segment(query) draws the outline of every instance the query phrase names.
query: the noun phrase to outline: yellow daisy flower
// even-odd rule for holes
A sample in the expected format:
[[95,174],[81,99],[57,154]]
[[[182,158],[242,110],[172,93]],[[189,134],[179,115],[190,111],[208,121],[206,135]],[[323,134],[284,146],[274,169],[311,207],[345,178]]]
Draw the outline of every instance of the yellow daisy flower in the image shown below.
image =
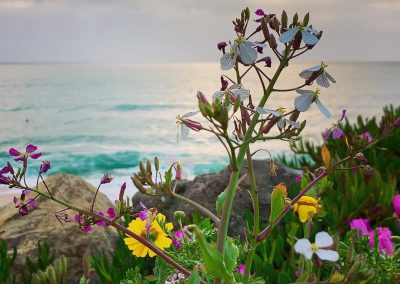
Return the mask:
[[320,206],[315,198],[308,196],[303,196],[293,205],[294,212],[298,214],[299,218],[302,223],[306,222],[307,220],[311,220],[313,215],[317,214],[319,211]]
[[[162,250],[171,247],[172,241],[167,235],[165,231],[161,228],[160,224],[164,224],[164,228],[170,232],[173,228],[173,223],[165,223],[166,218],[162,213],[158,213],[151,223],[150,230],[146,229],[146,224],[147,220],[142,220],[139,218],[137,218],[128,225],[128,229],[132,232],[145,238],[155,245],[157,247]],[[135,239],[131,237],[124,238],[124,243],[128,246],[129,250],[132,250],[132,254],[138,257],[146,257],[147,253],[150,257],[154,257],[156,254],[150,249],[140,242]]]

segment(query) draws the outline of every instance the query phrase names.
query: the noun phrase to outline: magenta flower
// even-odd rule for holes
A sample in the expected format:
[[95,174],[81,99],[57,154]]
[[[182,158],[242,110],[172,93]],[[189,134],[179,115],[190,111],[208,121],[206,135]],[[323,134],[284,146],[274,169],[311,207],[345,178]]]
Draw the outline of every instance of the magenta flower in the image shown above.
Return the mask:
[[108,173],[105,173],[102,178],[101,180],[101,184],[107,184],[109,183],[114,179],[112,175]]
[[16,161],[23,161],[24,168],[25,166],[26,168],[28,158],[37,159],[43,154],[41,153],[33,153],[37,150],[37,146],[35,146],[31,144],[27,145],[29,146],[26,146],[25,152],[20,152],[17,150],[13,148],[10,148],[9,150],[9,154],[14,157],[18,157],[13,159]]
[[93,228],[92,227],[90,223],[88,223],[83,215],[75,214],[74,221],[75,219],[75,222],[79,223],[80,226],[82,230],[86,233],[87,233],[91,232]]
[[[236,270],[236,272],[242,275],[243,277],[245,272],[246,267],[245,264],[241,264]],[[254,273],[250,272],[250,276],[254,275],[252,274]]]
[[181,180],[182,178],[182,167],[181,163],[177,163],[175,176],[175,180]]
[[151,228],[150,211],[142,202],[140,202],[140,206],[141,206],[143,210],[139,212],[139,217],[142,221],[146,220],[146,228],[149,232]]
[[[385,227],[380,227],[377,229],[378,237],[378,248],[381,253],[388,255],[392,255],[394,254],[395,248],[394,244],[391,239],[392,235],[392,234],[389,228]],[[374,247],[375,242],[374,237],[374,232],[371,232],[370,237],[370,241],[369,243],[371,247]]]
[[43,174],[47,172],[50,168],[51,170],[51,166],[50,161],[43,161],[41,167],[40,165],[39,174]]
[[8,177],[3,175],[6,174],[10,173],[10,170],[9,166],[6,166],[4,167],[0,170],[0,184],[8,185],[11,181],[12,180]]
[[190,241],[192,240],[190,237],[192,233],[187,229],[187,226],[184,226],[182,230],[178,230],[174,233],[174,237],[172,239],[173,245],[178,249],[180,249],[182,246],[182,241],[185,240]]
[[271,21],[269,23],[270,28],[273,29],[274,29],[273,21],[272,20],[275,16],[277,14],[267,14],[261,9],[257,9],[255,12],[256,15],[261,17],[253,21],[259,23],[260,23],[264,17],[268,17]]
[[394,210],[395,210],[395,213],[399,219],[400,217],[400,194],[398,194],[394,196],[392,201]]
[[339,128],[339,123],[343,121],[346,117],[346,114],[347,110],[343,108],[342,113],[340,119],[335,123],[332,125],[332,127],[326,130],[323,135],[325,140],[328,140],[332,133],[332,137],[335,141],[336,140],[342,137],[344,134],[343,130]]
[[349,223],[350,228],[353,229],[360,231],[361,231],[362,235],[367,236],[369,236],[371,232],[371,230],[369,222],[367,219],[359,218],[357,219],[352,219]]
[[19,213],[21,216],[25,216],[29,214],[32,209],[36,208],[36,200],[32,198],[27,198],[27,196],[32,192],[28,190],[23,190],[20,197],[18,198],[15,196],[14,195],[13,202],[15,204],[15,208],[18,208]]
[[296,183],[300,183],[302,179],[303,175],[297,175],[294,180]]
[[[107,209],[106,213],[102,212],[103,211],[98,212],[99,215],[108,219],[112,220],[116,217],[115,210],[113,207],[111,207]],[[110,222],[107,222],[102,220],[98,222],[97,221],[96,225],[101,227],[110,226]]]
[[368,143],[372,142],[373,140],[372,135],[367,131],[365,131],[362,135],[363,138],[367,139]]

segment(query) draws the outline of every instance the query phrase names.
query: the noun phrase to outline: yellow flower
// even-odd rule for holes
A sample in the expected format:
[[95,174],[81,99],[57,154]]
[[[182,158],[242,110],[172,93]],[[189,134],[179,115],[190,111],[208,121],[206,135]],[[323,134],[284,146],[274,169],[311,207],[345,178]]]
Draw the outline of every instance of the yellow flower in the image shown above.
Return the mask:
[[335,271],[333,275],[331,277],[330,281],[333,283],[338,283],[343,281],[345,277],[345,276],[337,271]]
[[[146,229],[146,224],[147,220],[143,220],[143,221],[139,218],[137,218],[130,223],[128,227],[130,231],[147,239],[157,247],[162,250],[171,247],[172,241],[167,235],[165,231],[161,228],[160,224],[164,224],[164,228],[170,232],[173,228],[173,223],[165,223],[165,217],[162,213],[158,213],[151,223],[150,230]],[[126,237],[128,238],[124,238],[124,243],[128,246],[129,250],[132,250],[132,254],[138,257],[144,257],[148,254],[150,257],[154,257],[156,254],[150,249],[140,242],[135,239],[131,237]]]
[[294,212],[298,214],[300,221],[304,223],[308,220],[312,220],[311,219],[313,215],[318,213],[320,207],[317,200],[315,198],[308,196],[303,196],[293,205]]

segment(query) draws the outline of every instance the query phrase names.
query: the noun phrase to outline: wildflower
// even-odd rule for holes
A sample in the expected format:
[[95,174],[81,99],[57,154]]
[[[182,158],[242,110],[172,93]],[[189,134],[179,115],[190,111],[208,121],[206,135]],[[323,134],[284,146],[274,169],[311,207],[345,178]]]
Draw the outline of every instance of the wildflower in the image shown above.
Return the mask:
[[165,280],[164,284],[173,284],[184,283],[180,281],[185,279],[185,275],[182,273],[176,273],[174,274],[166,280]]
[[83,231],[84,233],[88,233],[92,231],[93,229],[91,224],[89,220],[85,218],[85,216],[79,214],[75,214],[74,220],[78,223],[80,227]]
[[181,229],[183,230],[178,230],[174,233],[174,237],[172,238],[172,242],[174,246],[178,249],[180,249],[182,246],[182,241],[187,240],[187,241],[191,241],[192,239],[189,237],[193,234],[187,229],[187,226],[185,226]]
[[227,45],[227,43],[225,42],[221,42],[217,44],[218,49],[223,52],[224,55],[226,53],[225,49]]
[[345,277],[344,275],[337,271],[336,270],[332,276],[331,275],[330,282],[333,283],[342,283]]
[[50,168],[51,170],[51,166],[50,161],[43,161],[41,167],[40,165],[39,174],[43,174],[47,172]]
[[323,62],[321,62],[321,64],[302,71],[299,75],[301,78],[306,79],[306,83],[310,85],[314,80],[316,80],[318,85],[327,88],[330,86],[330,82],[335,83],[336,83],[336,80],[325,70],[328,65],[327,65]]
[[362,135],[363,138],[367,139],[368,143],[369,143],[373,141],[372,135],[369,133],[371,132],[365,131]]
[[397,118],[393,123],[394,126],[400,126],[400,118]]
[[297,175],[294,180],[296,183],[300,183],[302,179],[303,176],[301,175]]
[[107,184],[109,183],[114,179],[112,175],[108,173],[105,173],[102,178],[101,180],[101,184]]
[[398,194],[394,196],[392,200],[393,206],[395,213],[399,219],[400,217],[400,194]]
[[332,138],[335,140],[341,138],[344,134],[343,130],[339,127],[339,123],[345,119],[346,115],[346,110],[345,108],[342,112],[341,118],[335,123],[333,123],[331,128],[329,128],[325,131],[323,135],[325,140],[328,140],[332,133]]
[[253,21],[258,23],[260,22],[264,19],[262,18],[266,18],[272,30],[273,28],[274,30],[273,19],[276,15],[277,14],[267,14],[261,9],[257,9],[255,12],[256,15],[261,17]]
[[313,215],[317,214],[319,211],[320,205],[319,205],[317,200],[314,198],[310,196],[303,196],[293,205],[294,212],[298,214],[299,218],[302,223],[306,222],[307,220],[311,220]]
[[213,95],[212,97],[214,101],[215,100],[217,99],[221,100],[225,94],[232,95],[232,99],[234,102],[238,96],[242,102],[243,101],[249,98],[250,94],[250,91],[246,89],[243,89],[242,85],[240,84],[233,84],[228,90],[224,91],[216,91]]
[[220,60],[220,66],[221,70],[229,70],[235,66],[237,58],[238,53],[238,49],[236,41],[235,41],[233,45],[231,45],[230,50],[229,52],[223,54],[223,55]]
[[15,204],[15,208],[18,208],[19,213],[21,216],[25,216],[29,214],[30,210],[36,208],[36,200],[33,198],[27,198],[27,196],[32,192],[28,190],[23,190],[19,198],[18,198],[15,196],[14,195],[13,202]]
[[[98,212],[99,215],[108,219],[114,219],[116,217],[115,210],[113,207],[111,207],[107,209],[106,213],[102,212],[103,211]],[[97,221],[96,225],[101,227],[110,226],[110,222],[107,222],[102,220],[98,222]]]
[[[245,272],[246,266],[245,264],[244,264],[242,264],[238,266],[236,270],[236,272],[242,275],[243,277]],[[252,276],[253,274],[251,271],[249,275]]]
[[294,102],[295,108],[300,112],[306,112],[314,101],[317,105],[321,113],[327,117],[330,117],[330,113],[328,109],[327,110],[325,106],[323,106],[319,99],[320,90],[316,88],[316,91],[306,90],[302,90],[298,89],[295,91],[301,95],[297,97],[296,97]]
[[8,185],[11,181],[12,180],[8,177],[3,175],[6,174],[10,173],[10,170],[9,166],[6,166],[4,167],[0,170],[0,184]]
[[[169,231],[173,229],[172,223],[165,223],[165,216],[159,212],[153,220],[152,220],[150,228],[146,228],[146,221],[141,220],[141,218],[137,218],[129,224],[128,229],[134,233],[143,237],[153,243],[157,247],[162,250],[171,247],[172,241],[167,235],[160,225],[163,224],[166,230]],[[128,238],[124,238],[125,243],[135,256],[140,257],[144,257],[148,254],[151,258],[156,255],[153,251],[140,242],[135,239],[131,237],[126,237]]]
[[189,112],[181,116],[177,116],[177,124],[180,126],[181,130],[181,137],[184,138],[188,136],[189,134],[189,130],[191,129],[197,132],[203,129],[201,123],[188,118],[195,115],[199,112],[197,111],[194,112]]
[[310,27],[304,27],[300,22],[298,25],[293,27],[282,33],[279,39],[282,43],[288,43],[294,40],[297,35],[300,31],[302,39],[306,45],[314,45],[318,42],[318,38],[317,36],[320,32]]
[[181,180],[182,178],[182,165],[181,163],[177,163],[176,167],[175,180]]
[[310,260],[315,253],[321,260],[326,260],[335,262],[339,259],[339,255],[336,251],[327,249],[333,245],[333,239],[328,233],[323,231],[316,234],[315,239],[315,243],[310,243],[309,240],[304,238],[297,240],[294,247],[296,252],[304,255],[306,259]]
[[37,159],[43,154],[41,153],[33,153],[37,150],[37,146],[35,146],[31,144],[27,145],[29,146],[26,146],[25,152],[20,152],[17,150],[13,148],[10,148],[9,150],[9,154],[14,157],[18,157],[13,160],[17,161],[23,161],[24,168],[25,166],[26,168],[28,158]]
[[[385,254],[388,255],[393,255],[395,251],[395,247],[394,244],[391,239],[392,237],[392,233],[389,228],[385,227],[380,227],[377,229],[378,239],[378,248],[380,252]],[[371,247],[374,247],[375,243],[374,232],[370,232],[370,239],[369,243]]]
[[284,108],[280,108],[276,110],[273,110],[264,108],[256,107],[255,111],[259,113],[260,114],[269,114],[279,119],[277,123],[277,124],[280,129],[284,129],[284,128],[286,125],[286,123],[295,128],[300,128],[300,123],[287,119],[282,116],[284,114],[285,110]]
[[361,231],[362,235],[367,236],[369,236],[371,231],[370,225],[368,220],[363,218],[359,218],[355,219],[352,219],[349,223],[349,225],[352,230],[356,230]]

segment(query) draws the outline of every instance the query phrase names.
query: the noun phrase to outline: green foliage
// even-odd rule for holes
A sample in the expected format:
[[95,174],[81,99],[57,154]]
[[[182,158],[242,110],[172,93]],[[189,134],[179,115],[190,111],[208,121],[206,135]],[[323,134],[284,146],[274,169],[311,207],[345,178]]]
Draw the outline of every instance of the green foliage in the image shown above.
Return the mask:
[[32,280],[33,284],[64,284],[68,282],[66,282],[67,272],[67,261],[65,257],[61,257],[61,259],[60,259],[53,264],[48,266],[45,271],[40,271],[36,273],[32,274]]
[[17,249],[14,247],[10,256],[8,250],[8,245],[6,241],[2,239],[0,239],[0,283],[3,284],[8,284],[15,283],[15,276],[10,275],[10,269],[12,266],[15,260],[17,252]]
[[127,271],[126,274],[125,278],[119,283],[122,284],[146,284],[151,283],[145,279],[144,278],[141,273],[140,268],[141,267],[135,267],[134,269],[132,268]]
[[42,244],[39,240],[38,245],[38,253],[37,260],[33,260],[27,256],[26,259],[26,266],[28,269],[29,273],[27,274],[21,274],[21,281],[25,284],[33,283],[32,282],[32,278],[33,274],[41,270],[42,271],[46,270],[46,268],[52,264],[55,258],[54,253],[53,251],[52,253],[48,243],[44,243]]
[[286,187],[284,192],[279,185],[275,187],[274,188],[271,194],[271,210],[269,218],[269,223],[271,223],[278,217],[281,212],[285,207],[285,198],[287,194]]

